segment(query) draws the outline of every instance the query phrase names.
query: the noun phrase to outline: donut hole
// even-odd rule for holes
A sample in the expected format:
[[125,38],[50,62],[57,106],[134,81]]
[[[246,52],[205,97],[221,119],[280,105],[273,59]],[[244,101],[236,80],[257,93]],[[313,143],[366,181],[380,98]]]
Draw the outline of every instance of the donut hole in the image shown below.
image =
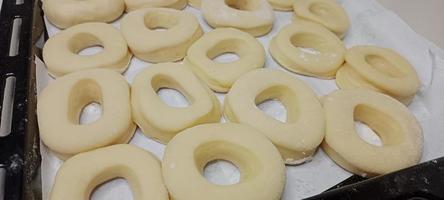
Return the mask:
[[260,7],[259,0],[225,0],[225,4],[229,7],[237,10],[248,11],[250,11],[258,9]]
[[98,54],[104,51],[104,47],[103,44],[99,38],[98,38],[94,35],[87,33],[78,33],[69,40],[68,45],[69,50],[73,53],[82,56],[90,56]]
[[401,130],[402,130],[399,124],[395,119],[395,118],[385,113],[370,106],[361,104],[356,106],[354,110],[354,118],[355,122],[358,122],[357,133],[363,140],[372,145],[379,146],[385,146],[396,145],[402,143],[404,137]]
[[[225,141],[214,141],[202,144],[194,150],[194,159],[197,170],[199,170],[203,177],[207,177],[207,180],[212,183],[222,185],[235,184],[249,179],[261,173],[262,169],[260,162],[254,153],[244,147]],[[226,174],[221,174],[222,173],[228,173]]]
[[325,21],[332,22],[336,19],[334,9],[335,11],[335,8],[328,4],[323,2],[315,2],[310,5],[308,9],[313,14]]
[[318,56],[322,54],[326,43],[325,39],[315,35],[306,33],[295,33],[290,39],[291,44],[303,53],[307,55],[314,56]]
[[178,20],[177,16],[170,14],[172,13],[161,11],[156,11],[154,12],[148,12],[144,17],[144,23],[147,28],[154,31],[165,31],[173,27],[179,23],[179,18]]
[[275,85],[277,86],[272,86],[261,91],[255,98],[254,102],[257,108],[266,114],[275,119],[281,122],[286,123],[286,122],[291,123],[296,121],[298,117],[297,97],[287,86]]
[[159,75],[154,77],[153,78],[151,83],[152,87],[152,88],[158,95],[161,100],[167,105],[172,107],[183,108],[190,106],[194,101],[193,97],[187,93],[185,91],[178,83],[168,76]]
[[247,50],[246,48],[247,46],[244,41],[236,39],[227,39],[219,42],[207,51],[207,57],[215,62],[222,63],[232,63],[240,60],[242,56],[246,55]]
[[214,184],[219,185],[231,185],[239,183],[240,179],[240,172],[238,167],[229,161],[223,160],[213,160],[206,164],[204,168],[204,175],[207,180]]
[[90,79],[83,79],[74,84],[73,88],[69,95],[68,105],[72,105],[68,109],[68,119],[71,123],[76,124],[89,124],[99,120],[102,114],[102,110],[101,105],[103,104],[102,99],[102,93],[99,85],[94,80]]
[[119,199],[125,199],[130,200],[134,199],[133,194],[131,188],[126,180],[122,178],[116,178],[105,182],[95,188],[92,192],[90,196],[90,200],[109,199],[113,199],[117,197],[122,197]]
[[370,54],[365,56],[365,62],[372,66],[375,69],[379,72],[390,77],[396,78],[404,76],[405,74],[402,70],[398,69],[398,67],[397,66],[393,64],[384,57],[378,55],[374,55]]

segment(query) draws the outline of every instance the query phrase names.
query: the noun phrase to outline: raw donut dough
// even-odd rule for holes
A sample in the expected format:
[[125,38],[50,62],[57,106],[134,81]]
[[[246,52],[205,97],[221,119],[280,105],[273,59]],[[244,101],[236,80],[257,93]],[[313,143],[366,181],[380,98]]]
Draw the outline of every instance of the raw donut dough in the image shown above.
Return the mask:
[[142,149],[126,144],[116,145],[95,150],[77,155],[71,158],[64,163],[59,170],[55,179],[55,183],[52,189],[50,200],[89,200],[92,192],[94,188],[107,181],[117,178],[124,178],[128,182],[135,200],[144,200],[148,199],[165,200],[169,199],[168,193],[163,181],[161,173],[161,166],[159,160],[152,154]]
[[306,20],[318,23],[324,26],[331,31],[341,38],[345,36],[348,29],[350,25],[349,19],[345,10],[341,6],[337,4],[335,0],[295,0],[294,3],[295,23],[298,23],[298,19]]
[[64,29],[75,25],[84,23],[89,22],[111,22],[120,17],[124,11],[125,7],[124,0],[43,0],[43,9],[46,17],[51,23],[59,28]]
[[414,97],[420,86],[420,82],[415,70],[407,60],[392,50],[384,48],[372,46],[357,46],[348,50],[345,57],[346,63],[338,71],[336,77],[336,82],[339,87],[344,89],[361,88],[372,90],[390,95],[405,104],[408,105]]
[[295,1],[296,0],[268,0],[268,1],[272,7],[276,10],[286,11],[290,11],[293,10],[293,5]]
[[[415,118],[404,105],[389,96],[375,92],[357,89],[358,90],[339,90],[331,94],[324,98],[324,107],[326,115],[326,136],[322,146],[325,152],[338,164],[350,172],[363,176],[374,176],[388,173],[414,165],[419,162],[422,152],[423,139],[421,127]],[[354,120],[360,121],[366,124],[376,132],[381,139],[384,145],[382,147],[369,144],[359,137],[355,130]]]
[[[130,97],[129,85],[121,75],[113,71],[104,69],[93,69],[73,73],[59,78],[52,82],[43,90],[38,99],[37,110],[39,128],[42,141],[46,145],[62,159],[66,159],[72,155],[109,145],[128,142],[132,136],[136,127],[131,118]],[[79,124],[79,117],[82,111],[83,107],[93,102],[100,103],[102,108],[102,115],[100,119],[88,124]]]
[[194,7],[195,8],[199,9],[201,6],[201,1],[203,0],[188,0],[188,4]]
[[[257,131],[247,126],[238,124],[228,123],[223,124],[209,124],[197,126],[183,131],[170,141],[166,148],[162,164],[163,177],[172,199],[191,200],[279,200],[283,191],[285,183],[285,168],[279,153],[269,140],[263,136]],[[214,184],[208,181],[203,175],[204,168],[209,162],[221,159],[231,162],[238,167],[241,175],[240,182],[236,184],[223,186]]]
[[344,62],[344,55],[346,50],[341,40],[335,35],[323,27],[317,24],[309,22],[302,22],[290,24],[281,29],[279,33],[272,40],[270,44],[269,50],[273,58],[281,65],[289,70],[303,75],[312,76],[325,79],[331,79],[335,77],[336,72]]
[[[323,140],[325,127],[324,115],[322,107],[315,93],[303,82],[282,71],[266,69],[259,69],[248,73],[240,78],[233,86],[225,98],[224,107],[224,114],[229,121],[248,125],[259,130],[273,142],[280,152],[286,164],[300,164],[310,159]],[[271,99],[277,99],[281,101],[287,109],[287,122],[284,123],[273,118],[258,109],[256,105]]]
[[[132,56],[128,49],[127,43],[120,32],[111,25],[103,23],[85,23],[74,26],[59,33],[50,38],[45,44],[43,50],[43,58],[50,74],[53,76],[60,76],[77,71],[94,68],[103,68],[112,69],[121,73],[125,71]],[[96,46],[98,45],[103,47],[103,51],[93,55],[79,55],[78,52],[89,47]]]
[[[187,12],[164,8],[149,8],[135,11],[128,14],[122,19],[121,26],[121,30],[128,43],[128,45],[135,56],[145,61],[154,63],[176,61],[184,58],[188,49],[197,39],[201,37],[203,33],[199,23],[194,15]],[[155,31],[154,28],[166,28],[166,31]]]
[[220,27],[233,27],[249,33],[255,36],[261,36],[266,34],[271,31],[274,19],[274,13],[271,7],[266,0],[202,0],[201,5],[201,9],[204,17],[208,24],[215,28]]
[[[221,113],[219,101],[211,90],[202,83],[187,67],[180,64],[170,63],[164,63],[151,66],[137,75],[132,85],[131,103],[133,111],[133,118],[142,130],[144,134],[157,140],[165,144],[179,132],[190,127],[205,123],[220,122]],[[187,108],[181,108],[171,107],[163,102],[158,95],[157,91],[162,88],[172,88],[178,90],[186,97],[190,104]]]
[[125,2],[126,7],[126,11],[128,12],[143,8],[163,7],[175,9],[180,10],[186,7],[187,3],[187,0],[124,0]]
[[[265,63],[265,51],[262,45],[257,39],[246,33],[233,28],[220,28],[205,34],[202,38],[197,41],[189,48],[187,56],[184,61],[200,78],[208,84],[210,88],[218,92],[227,92],[235,81],[243,74],[254,69],[263,67]],[[226,63],[222,63],[211,60],[214,58],[225,53],[234,53],[239,56],[239,60]]]

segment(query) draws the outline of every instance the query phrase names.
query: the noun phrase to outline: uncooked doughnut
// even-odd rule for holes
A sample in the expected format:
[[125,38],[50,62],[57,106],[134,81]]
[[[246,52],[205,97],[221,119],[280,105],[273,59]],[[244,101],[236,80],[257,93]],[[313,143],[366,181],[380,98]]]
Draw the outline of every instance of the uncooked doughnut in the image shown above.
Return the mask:
[[[142,130],[144,134],[162,143],[166,143],[179,132],[190,127],[205,123],[220,122],[221,113],[219,101],[211,90],[206,86],[184,65],[172,63],[165,63],[153,65],[139,73],[132,84],[131,104],[133,111],[133,118]],[[178,90],[186,97],[190,104],[187,108],[178,108],[172,107],[163,102],[158,95],[157,91],[163,88],[172,88]]]
[[[323,140],[325,127],[324,115],[322,107],[315,93],[305,83],[282,71],[266,69],[259,69],[248,73],[240,78],[233,86],[225,98],[224,107],[224,114],[229,121],[248,125],[260,131],[271,140],[280,152],[284,161],[288,164],[300,164],[310,159]],[[282,122],[277,120],[258,109],[256,105],[270,99],[278,99],[284,104],[287,110],[287,122]]]
[[[103,69],[93,69],[73,73],[59,78],[52,82],[43,90],[38,99],[37,111],[40,136],[44,144],[50,148],[60,159],[65,159],[71,156],[79,153],[114,144],[125,143],[129,141],[133,134],[136,127],[131,118],[130,97],[130,93],[129,86],[124,77],[114,71]],[[93,102],[100,103],[102,108],[102,116],[97,120],[88,124],[79,124],[79,117],[84,107]]]
[[274,13],[271,7],[266,0],[202,0],[201,5],[201,9],[204,17],[208,24],[215,28],[222,27],[233,27],[249,33],[255,36],[261,36],[266,34],[271,31],[274,19]]
[[59,28],[64,29],[75,25],[84,23],[89,22],[110,22],[115,20],[121,16],[124,11],[125,7],[123,0],[43,0],[43,9],[46,17],[51,23]]
[[[207,33],[189,48],[187,56],[184,61],[194,72],[201,79],[207,83],[210,88],[218,92],[227,92],[235,81],[243,74],[254,69],[263,67],[265,62],[265,51],[262,45],[257,39],[246,33],[232,28],[220,28],[208,33]],[[212,60],[216,57],[225,53],[236,53],[240,59],[232,62],[224,63],[219,62]]]
[[[203,33],[198,21],[194,15],[187,12],[164,8],[148,8],[134,11],[128,14],[122,19],[121,26],[121,30],[128,43],[132,53],[137,57],[145,61],[154,63],[165,62],[170,62],[180,60],[186,55],[188,49]],[[166,31],[156,31],[155,28],[166,28]]]
[[180,10],[186,7],[187,3],[187,0],[124,0],[125,2],[126,7],[126,11],[129,12],[139,9],[143,8],[147,8],[162,7],[175,9]]
[[[422,130],[417,120],[403,104],[394,99],[389,96],[375,92],[359,89],[354,90],[339,90],[331,94],[324,98],[324,107],[326,115],[326,136],[322,145],[323,149],[334,161],[345,169],[358,175],[371,177],[392,172],[417,164],[421,158],[423,141]],[[383,146],[376,146],[368,143],[359,137],[356,132],[354,122],[356,120],[366,124],[377,133],[382,141]]]
[[417,73],[407,60],[392,50],[384,48],[372,46],[357,46],[347,50],[345,57],[346,63],[338,71],[336,77],[336,82],[339,87],[345,89],[360,88],[372,90],[390,95],[405,104],[408,105],[414,97],[420,86],[420,82]]
[[272,7],[276,10],[285,11],[289,11],[293,10],[293,5],[295,1],[296,0],[268,0],[268,1]]
[[77,155],[71,158],[64,163],[59,170],[55,179],[55,183],[51,192],[50,200],[84,200],[89,199],[94,188],[107,181],[117,178],[124,178],[128,183],[135,200],[153,199],[160,200],[169,200],[168,192],[163,182],[161,171],[161,166],[159,160],[152,154],[142,149],[126,144],[121,144],[103,148]]
[[[132,56],[128,49],[127,43],[118,29],[115,28],[111,25],[103,23],[84,23],[72,27],[68,29],[64,30],[50,38],[45,44],[43,50],[43,57],[49,73],[55,77],[82,70],[96,68],[105,68],[114,70],[121,73],[125,71]],[[103,51],[93,55],[79,55],[78,53],[82,50],[94,46],[103,46]]]
[[[172,199],[190,200],[280,200],[285,184],[285,168],[279,153],[269,140],[257,131],[247,126],[238,124],[228,123],[223,124],[209,124],[197,126],[183,131],[170,141],[166,148],[162,164],[163,177]],[[230,162],[237,166],[240,172],[240,182],[232,185],[217,185],[210,182],[203,176],[204,169],[207,164],[215,160],[225,160]]]
[[321,24],[341,38],[345,36],[348,29],[350,25],[349,19],[345,10],[334,0],[295,0],[294,3],[295,23],[298,23],[298,19],[307,20],[317,23]]
[[303,75],[312,76],[325,79],[331,79],[335,77],[336,72],[344,62],[344,55],[346,50],[341,40],[337,36],[318,24],[304,21],[288,25],[281,29],[277,36],[273,38],[270,44],[269,50],[273,58],[282,66],[289,70]]

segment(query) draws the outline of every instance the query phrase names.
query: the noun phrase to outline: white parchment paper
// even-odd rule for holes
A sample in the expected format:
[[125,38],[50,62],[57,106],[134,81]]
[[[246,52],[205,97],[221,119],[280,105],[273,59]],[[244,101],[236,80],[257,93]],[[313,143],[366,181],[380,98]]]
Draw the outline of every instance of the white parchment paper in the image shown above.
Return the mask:
[[[351,20],[351,28],[344,41],[347,47],[358,45],[369,44],[392,48],[408,59],[417,71],[422,83],[422,87],[409,108],[419,120],[423,128],[425,141],[422,161],[430,160],[444,155],[444,149],[442,145],[444,141],[444,106],[442,102],[444,95],[444,51],[417,34],[395,14],[387,10],[373,0],[338,0],[346,10]],[[336,184],[351,175],[339,167],[323,153],[320,149],[311,162],[298,166],[287,167],[287,181],[285,191],[282,199],[287,200],[299,199],[317,194]],[[43,199],[48,199],[49,195],[56,173],[62,162],[57,158],[42,144],[41,148],[42,158],[42,177]],[[123,179],[117,179],[101,186],[92,194],[92,199],[99,200],[113,200],[132,199],[131,190]],[[206,174],[210,180],[218,182],[235,181],[239,178],[235,168],[229,166],[225,163],[221,163],[210,166]],[[146,137],[138,130],[130,143],[143,148],[151,152],[161,159],[165,146]],[[294,74],[294,76],[303,80],[312,87],[319,96],[325,95],[337,89],[334,81],[317,79]],[[290,23],[292,12],[276,12],[276,20],[272,32],[265,36],[258,38],[267,50],[270,41],[277,33],[280,28]],[[130,84],[139,71],[151,65],[133,57],[128,70],[124,74]],[[268,102],[259,106],[264,111],[280,119],[285,119],[286,113],[282,106],[275,102]],[[48,76],[44,65],[41,61],[37,61],[38,67],[37,71],[38,91],[42,90],[52,79]],[[170,104],[182,106],[186,105],[186,100],[170,91],[164,91],[159,94],[164,100]],[[370,142],[377,144],[379,140],[370,134],[371,130],[364,126],[356,125],[360,135]],[[88,121],[100,115],[100,108],[92,106],[87,108],[82,116],[82,120]],[[203,19],[199,10],[189,7],[184,10],[196,14],[205,32],[212,30]],[[276,63],[267,51],[266,67],[286,71]],[[60,31],[46,20],[46,24],[50,37]],[[223,102],[224,94],[217,94],[219,101]],[[119,19],[112,24],[119,28]],[[219,59],[233,59],[228,56]]]

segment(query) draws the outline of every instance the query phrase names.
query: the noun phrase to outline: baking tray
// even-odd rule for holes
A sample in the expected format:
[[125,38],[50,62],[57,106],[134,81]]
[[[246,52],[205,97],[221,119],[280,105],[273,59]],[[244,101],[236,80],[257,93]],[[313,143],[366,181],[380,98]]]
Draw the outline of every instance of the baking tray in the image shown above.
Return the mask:
[[[42,199],[40,168],[41,163],[36,115],[36,70],[34,58],[41,55],[41,51],[36,44],[42,34],[43,26],[41,6],[39,1],[18,1],[3,1],[0,17],[0,62],[0,99],[2,103],[1,108],[1,123],[0,133],[9,133],[9,135],[0,137],[0,168],[4,170],[4,181],[2,187],[4,195],[3,199],[11,200],[26,199]],[[308,199],[444,199],[444,190],[441,189],[444,184],[444,158],[429,161],[401,171],[371,179],[367,179],[356,176],[352,176],[324,192]],[[45,30],[44,39],[49,38]]]

